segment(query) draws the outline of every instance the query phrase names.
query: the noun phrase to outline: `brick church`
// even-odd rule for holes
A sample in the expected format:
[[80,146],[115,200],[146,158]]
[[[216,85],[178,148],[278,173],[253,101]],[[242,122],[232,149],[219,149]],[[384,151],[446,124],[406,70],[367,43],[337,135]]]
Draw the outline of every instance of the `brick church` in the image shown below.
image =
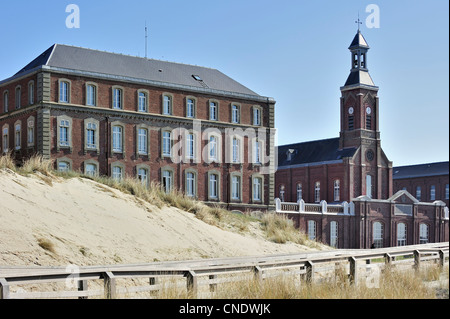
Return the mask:
[[317,240],[337,248],[377,248],[449,241],[449,234],[448,185],[448,162],[395,168],[382,149],[379,128],[379,109],[378,88],[374,83],[369,73],[367,59],[369,46],[359,29],[349,48],[351,55],[351,71],[345,83],[341,88],[340,109],[340,137],[278,146],[278,167],[275,178],[276,196],[275,204],[277,213],[284,214],[293,221],[295,226],[306,233],[310,239]]
[[376,199],[386,199],[393,195],[392,170],[392,163],[382,150],[379,127],[379,102],[377,94],[378,88],[374,83],[369,73],[367,59],[369,46],[359,30],[349,48],[351,55],[351,71],[341,91],[340,106],[340,136],[335,138],[278,146],[278,169],[276,173],[276,195],[281,201],[292,202],[302,199],[306,202],[318,203],[325,199],[328,203],[348,201],[361,195]]

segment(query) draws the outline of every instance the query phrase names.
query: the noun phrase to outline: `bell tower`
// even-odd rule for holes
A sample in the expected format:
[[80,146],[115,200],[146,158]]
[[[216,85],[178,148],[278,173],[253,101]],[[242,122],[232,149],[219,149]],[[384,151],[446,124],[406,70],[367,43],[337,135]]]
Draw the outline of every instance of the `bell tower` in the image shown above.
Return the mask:
[[351,59],[351,68],[350,73],[345,83],[341,88],[340,109],[341,118],[340,141],[340,149],[355,148],[356,152],[349,165],[348,177],[350,188],[350,197],[354,198],[361,195],[365,195],[371,198],[386,199],[392,195],[392,163],[388,160],[381,147],[379,127],[379,109],[378,88],[374,83],[369,73],[368,64],[368,52],[370,47],[359,29],[349,47]]
[[340,143],[340,148],[357,147],[370,141],[375,142],[379,140],[378,123],[378,96],[377,98],[378,87],[374,83],[368,71],[367,55],[370,48],[359,29],[350,45],[349,49],[351,53],[351,68],[350,73],[343,87],[340,88],[341,92],[341,120]]

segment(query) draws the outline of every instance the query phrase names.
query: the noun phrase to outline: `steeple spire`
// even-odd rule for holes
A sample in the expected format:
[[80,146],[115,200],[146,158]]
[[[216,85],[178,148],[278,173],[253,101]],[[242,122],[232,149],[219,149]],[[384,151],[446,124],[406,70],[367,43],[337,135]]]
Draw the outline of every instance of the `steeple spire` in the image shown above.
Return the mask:
[[351,71],[349,76],[344,86],[345,87],[349,86],[362,85],[375,87],[375,86],[368,71],[367,58],[367,53],[370,48],[360,30],[359,29],[360,21],[358,17],[358,21],[355,22],[358,23],[358,30],[349,47],[351,54]]

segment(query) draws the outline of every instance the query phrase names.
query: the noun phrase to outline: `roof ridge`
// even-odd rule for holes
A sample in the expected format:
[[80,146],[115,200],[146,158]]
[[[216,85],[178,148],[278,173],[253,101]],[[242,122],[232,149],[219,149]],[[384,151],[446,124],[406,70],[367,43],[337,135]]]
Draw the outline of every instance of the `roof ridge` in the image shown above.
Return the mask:
[[301,144],[317,142],[324,141],[328,140],[339,139],[339,137],[335,137],[333,138],[327,138],[316,140],[308,141],[293,143],[288,144],[278,145],[278,147],[284,147],[293,145],[297,145]]
[[171,63],[175,64],[191,66],[214,70],[219,71],[215,68],[198,65],[187,63],[176,62],[174,61],[163,60],[151,58],[142,57],[129,54],[120,53],[103,50],[84,47],[72,45],[64,44],[55,44],[55,49],[57,45],[62,46],[81,49],[110,54],[117,55],[125,56],[127,57],[136,58],[144,60],[149,60],[161,62]]
[[444,164],[446,164],[444,163],[449,164],[449,161],[442,161],[438,162],[433,162],[427,163],[415,164],[407,165],[395,166],[392,168],[398,168],[409,167],[422,166],[427,165],[431,165]]

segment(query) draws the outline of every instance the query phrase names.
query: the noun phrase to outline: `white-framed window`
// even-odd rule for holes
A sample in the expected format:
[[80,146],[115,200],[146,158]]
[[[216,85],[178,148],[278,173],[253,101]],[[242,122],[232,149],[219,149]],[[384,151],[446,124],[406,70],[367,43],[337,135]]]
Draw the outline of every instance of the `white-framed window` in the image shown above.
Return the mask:
[[172,97],[169,95],[165,94],[164,96],[163,94],[163,114],[166,115],[172,115],[172,102],[173,104]]
[[210,101],[209,106],[209,115],[210,115],[209,119],[215,121],[219,120],[218,119],[218,103],[214,101]]
[[192,133],[188,133],[186,136],[186,140],[187,154],[186,154],[188,159],[194,159],[195,157],[195,135]]
[[258,126],[262,125],[261,124],[261,109],[258,107],[253,107],[253,125]]
[[68,81],[64,81],[62,79],[59,83],[59,102],[65,103],[69,103],[69,96],[70,84]]
[[450,195],[449,197],[450,193],[449,184],[446,184],[445,187],[445,199],[449,199]]
[[419,226],[419,244],[427,244],[429,240],[429,227],[427,224],[421,223]]
[[138,94],[138,112],[147,112],[148,98],[147,93],[142,91],[139,91]]
[[120,88],[113,88],[113,109],[123,109],[123,90]]
[[298,183],[296,187],[297,197],[297,202],[301,200],[302,198],[302,184],[300,183]]
[[319,203],[320,201],[320,182],[315,182],[314,195],[314,199],[316,203]]
[[218,199],[219,191],[219,178],[218,174],[214,173],[210,173],[209,176],[209,198],[212,199]]
[[217,136],[211,135],[209,139],[209,160],[212,161],[217,161],[218,157],[218,140]]
[[232,162],[235,163],[240,163],[241,161],[241,144],[239,139],[235,137],[232,140]]
[[143,155],[149,154],[148,153],[148,130],[145,128],[139,128],[138,131],[138,154]]
[[330,246],[336,248],[338,248],[338,222],[334,221],[331,221],[330,226]]
[[171,156],[172,154],[172,132],[167,130],[166,130],[162,132],[162,155],[165,156]]
[[35,137],[34,138],[35,132],[34,126],[35,126],[34,122],[34,118],[27,120],[27,142],[28,146],[30,146],[34,145]]
[[262,201],[262,178],[260,177],[254,177],[253,180],[253,200],[256,201]]
[[21,124],[16,124],[15,127],[15,150],[20,150],[21,148]]
[[430,188],[430,201],[434,201],[436,198],[436,189],[435,185],[431,185]]
[[340,201],[340,180],[335,180],[334,183],[334,201],[336,202]]
[[383,246],[383,224],[380,222],[375,222],[373,225],[373,244],[375,248],[382,248]]
[[279,190],[279,197],[281,201],[281,202],[285,202],[285,187],[284,185],[280,185]]
[[70,163],[66,161],[59,161],[58,164],[58,171],[63,172],[68,172],[70,169]]
[[231,195],[231,199],[236,200],[240,200],[241,198],[241,180],[240,176],[234,175],[232,177],[232,184]]
[[231,107],[231,122],[236,124],[240,123],[240,109],[239,105],[235,104],[232,104]]
[[70,145],[70,139],[69,141],[70,135],[69,137],[70,131],[70,124],[69,120],[63,119],[61,119],[59,125],[59,146],[64,147],[69,147]]
[[370,175],[366,175],[366,195],[370,198],[372,198],[372,176]]
[[397,246],[406,246],[406,235],[407,237],[406,228],[406,224],[404,223],[398,223],[397,226]]
[[30,105],[34,104],[34,82],[32,81],[31,80],[28,84],[28,101]]
[[139,167],[137,170],[138,179],[144,186],[148,186],[149,180],[149,173],[148,169],[143,167]]
[[86,105],[91,106],[96,106],[97,96],[97,88],[96,86],[92,84],[88,84],[86,87]]
[[5,125],[2,130],[3,142],[3,152],[6,153],[8,152],[9,148],[9,127],[5,127]]
[[21,106],[21,88],[19,85],[17,88],[16,86],[15,93],[15,105],[16,109],[19,109]]
[[417,186],[416,189],[416,198],[419,202],[421,199],[421,186]]
[[186,101],[186,117],[190,118],[194,118],[195,116],[195,100],[192,98],[187,98]]
[[91,149],[97,149],[96,132],[98,128],[96,123],[88,122],[86,125],[86,148]]
[[308,239],[311,240],[316,240],[316,222],[313,220],[309,220],[308,223]]
[[162,171],[162,185],[163,189],[166,193],[170,193],[172,191],[173,187],[173,173],[171,170],[167,170],[167,169]]
[[7,113],[9,110],[9,95],[8,91],[5,91],[3,95],[3,103],[4,113]]
[[120,153],[124,152],[123,151],[123,128],[124,127],[120,126],[115,125],[117,126],[113,126],[112,135],[113,133],[113,152]]
[[256,164],[261,164],[262,152],[262,143],[259,139],[255,139],[253,143],[253,163]]
[[115,165],[117,166],[112,166],[112,178],[117,181],[119,181],[123,179],[123,168],[120,166]]
[[189,197],[195,197],[196,195],[196,175],[194,172],[190,172],[190,171],[186,173],[186,195]]
[[97,174],[97,165],[96,165],[92,163],[88,163],[86,164],[85,165],[85,175],[92,176],[96,176]]

